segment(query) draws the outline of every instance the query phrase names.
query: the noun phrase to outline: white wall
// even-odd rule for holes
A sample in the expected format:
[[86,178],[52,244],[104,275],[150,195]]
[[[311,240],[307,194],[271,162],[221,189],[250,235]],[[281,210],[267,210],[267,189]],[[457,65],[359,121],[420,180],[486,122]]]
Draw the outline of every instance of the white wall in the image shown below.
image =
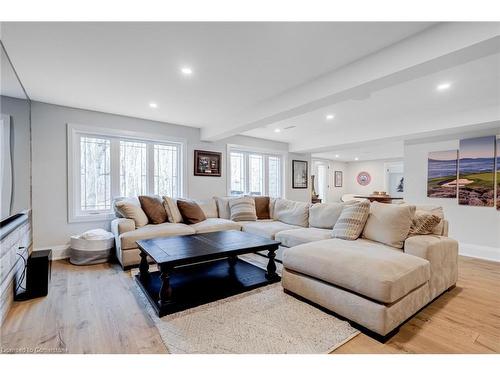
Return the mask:
[[[384,160],[376,160],[372,161],[363,161],[346,163],[346,172],[344,178],[345,179],[346,193],[350,194],[365,195],[369,195],[376,191],[385,191],[385,179]],[[356,179],[358,174],[363,171],[369,173],[371,177],[371,180],[369,184],[365,186],[359,184]]]
[[[347,163],[338,161],[318,158],[313,158],[313,164],[315,160],[326,163],[328,166],[328,185],[327,196],[326,203],[340,202],[343,194],[347,193],[346,186],[346,173]],[[335,187],[334,174],[335,171],[341,171],[343,174],[343,181],[341,187]],[[315,170],[310,173],[317,173],[317,171]],[[317,178],[316,181],[317,184]]]
[[429,152],[453,149],[459,149],[459,139],[444,141],[406,145],[404,161],[405,167],[405,200],[412,203],[421,203],[439,205],[443,207],[450,224],[449,236],[456,239],[460,242],[460,250],[461,254],[500,260],[500,212],[492,207],[482,207],[462,206],[458,205],[457,199],[439,198],[427,198],[427,161]]
[[[67,123],[157,134],[166,137],[184,138],[187,142],[187,196],[200,199],[210,198],[216,195],[226,195],[226,156],[227,144],[235,144],[282,152],[286,154],[285,183],[285,196],[290,199],[308,201],[310,196],[309,189],[291,189],[291,159],[310,160],[310,155],[287,154],[288,144],[242,136],[237,136],[215,143],[200,141],[200,129],[146,120],[72,108],[37,102],[32,102],[32,137],[33,159],[32,171],[33,177],[33,227],[35,248],[42,248],[67,245],[70,236],[94,228],[109,229],[109,221],[85,223],[68,223],[67,200]],[[222,170],[222,178],[193,176],[193,149],[218,151],[223,153]]]

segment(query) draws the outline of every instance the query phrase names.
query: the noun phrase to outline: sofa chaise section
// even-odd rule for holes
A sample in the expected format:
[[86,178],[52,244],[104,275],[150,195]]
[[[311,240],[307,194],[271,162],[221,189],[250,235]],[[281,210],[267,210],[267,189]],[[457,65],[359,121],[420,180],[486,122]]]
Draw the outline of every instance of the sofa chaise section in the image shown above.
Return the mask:
[[403,250],[398,249],[372,241],[361,239],[350,241],[335,239],[313,242],[288,249],[284,254],[282,283],[285,291],[321,306],[367,328],[376,334],[377,338],[386,338],[410,317],[438,296],[456,283],[457,273],[458,244],[455,240],[434,235],[408,237]]

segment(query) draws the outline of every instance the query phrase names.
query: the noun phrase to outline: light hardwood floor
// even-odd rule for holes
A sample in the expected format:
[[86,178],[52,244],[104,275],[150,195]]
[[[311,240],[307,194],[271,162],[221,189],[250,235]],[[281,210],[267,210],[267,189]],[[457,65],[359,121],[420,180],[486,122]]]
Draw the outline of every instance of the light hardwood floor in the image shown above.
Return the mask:
[[[0,349],[4,352],[17,351],[65,352],[74,353],[164,353],[165,348],[157,331],[141,304],[129,272],[124,272],[116,265],[102,265],[82,267],[73,266],[65,261],[53,262],[52,280],[49,296],[30,301],[15,303],[1,329]],[[459,263],[459,280],[455,289],[446,293],[407,322],[389,342],[382,344],[362,334],[337,349],[335,353],[500,353],[500,263],[489,262],[461,256]]]

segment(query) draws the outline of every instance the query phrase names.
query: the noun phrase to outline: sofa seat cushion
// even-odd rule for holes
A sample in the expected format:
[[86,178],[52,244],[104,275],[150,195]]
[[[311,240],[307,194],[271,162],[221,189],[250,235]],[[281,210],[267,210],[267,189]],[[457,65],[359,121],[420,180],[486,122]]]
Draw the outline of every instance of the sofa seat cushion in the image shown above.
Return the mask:
[[231,230],[241,230],[241,224],[230,220],[218,218],[210,218],[198,223],[189,226],[197,233],[205,233],[222,231]]
[[282,231],[294,229],[299,229],[303,227],[284,223],[279,221],[271,220],[256,220],[258,221],[244,222],[240,222],[242,225],[242,230],[246,232],[262,236],[263,237],[269,238],[274,240],[277,233]]
[[430,266],[428,261],[421,258],[404,253],[397,249],[382,244],[367,240],[348,241],[340,239],[329,239],[300,245],[284,251],[283,264],[285,268],[304,274],[356,293],[373,300],[390,305],[425,283],[430,279]]
[[331,229],[309,228],[301,228],[297,229],[287,230],[279,232],[275,235],[275,239],[281,242],[281,245],[287,247],[291,247],[307,243],[326,239],[330,239],[332,235]]
[[132,231],[126,232],[120,235],[121,247],[122,250],[132,249],[137,248],[136,241],[140,240],[156,238],[157,237],[184,235],[194,234],[196,232],[190,226],[180,223],[164,223],[160,224],[150,224]]

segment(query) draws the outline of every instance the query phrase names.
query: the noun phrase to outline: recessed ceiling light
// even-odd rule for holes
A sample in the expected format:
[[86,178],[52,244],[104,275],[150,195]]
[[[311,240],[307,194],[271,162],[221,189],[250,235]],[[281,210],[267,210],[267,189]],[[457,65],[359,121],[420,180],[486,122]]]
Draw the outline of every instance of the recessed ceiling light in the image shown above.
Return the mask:
[[339,158],[339,154],[337,154],[336,153],[335,158]]
[[360,159],[357,157],[355,157],[354,160],[357,161]]
[[327,116],[326,114],[326,119],[329,120],[330,120],[334,119],[335,115],[333,114],[328,114]]
[[189,67],[182,67],[181,70],[182,74],[187,75],[187,76],[192,74],[193,72],[191,68]]
[[276,133],[280,133],[281,131],[281,129],[279,128],[275,128],[274,131]]
[[451,87],[451,83],[447,82],[443,83],[442,83],[438,85],[437,85],[436,89],[439,91],[443,91],[449,89]]
[[153,102],[150,102],[149,105],[151,108],[157,108],[158,107],[157,103]]

